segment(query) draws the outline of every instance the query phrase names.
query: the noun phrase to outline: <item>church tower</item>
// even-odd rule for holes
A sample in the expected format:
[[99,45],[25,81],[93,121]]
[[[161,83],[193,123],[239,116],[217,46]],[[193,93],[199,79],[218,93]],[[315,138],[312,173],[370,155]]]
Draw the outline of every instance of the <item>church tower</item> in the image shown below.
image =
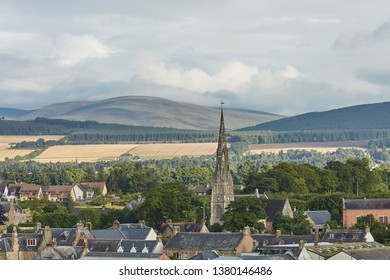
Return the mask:
[[234,200],[233,184],[233,180],[229,169],[228,152],[226,141],[225,129],[223,111],[223,107],[222,109],[223,102],[221,102],[221,115],[219,133],[219,138],[217,151],[216,156],[216,163],[215,170],[213,176],[212,183],[211,208],[210,225],[217,223],[223,224],[220,220],[221,217],[230,202]]

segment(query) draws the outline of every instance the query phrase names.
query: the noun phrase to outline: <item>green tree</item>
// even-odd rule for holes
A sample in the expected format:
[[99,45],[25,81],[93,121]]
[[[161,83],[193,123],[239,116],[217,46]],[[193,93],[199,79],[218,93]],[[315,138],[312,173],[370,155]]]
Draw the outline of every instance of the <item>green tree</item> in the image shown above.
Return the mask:
[[247,197],[241,197],[236,200],[231,202],[222,216],[220,221],[223,221],[223,228],[229,231],[239,231],[248,226],[253,229],[261,231],[265,228],[263,223],[259,220],[266,218],[264,210],[265,206],[259,198],[252,196]]
[[295,213],[293,218],[283,215],[280,213],[277,214],[274,220],[273,225],[274,230],[280,230],[285,233],[297,235],[304,235],[311,234],[311,230],[312,228],[310,223],[307,219],[307,216],[301,211],[297,211],[299,212]]

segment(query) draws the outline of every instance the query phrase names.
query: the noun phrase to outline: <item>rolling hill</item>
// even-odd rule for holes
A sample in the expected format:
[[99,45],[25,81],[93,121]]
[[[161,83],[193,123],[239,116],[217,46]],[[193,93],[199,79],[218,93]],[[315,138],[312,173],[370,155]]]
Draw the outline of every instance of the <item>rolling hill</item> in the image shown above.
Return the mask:
[[[37,110],[21,112],[13,117],[6,119],[21,120],[32,120],[38,117],[70,120],[95,121],[102,123],[114,123],[140,126],[161,127],[166,127],[184,129],[207,130],[218,130],[220,109],[211,107],[201,106],[183,102],[177,102],[162,98],[141,96],[124,96],[98,101],[78,101],[53,104]],[[231,130],[257,124],[282,118],[282,116],[263,112],[226,108],[224,108],[226,128]],[[0,109],[0,116],[2,112]]]
[[385,102],[383,103],[367,104],[348,107],[321,112],[313,112],[263,123],[254,126],[238,129],[241,131],[254,131],[261,130],[284,131],[324,130],[349,130],[372,129],[390,129],[390,102]]

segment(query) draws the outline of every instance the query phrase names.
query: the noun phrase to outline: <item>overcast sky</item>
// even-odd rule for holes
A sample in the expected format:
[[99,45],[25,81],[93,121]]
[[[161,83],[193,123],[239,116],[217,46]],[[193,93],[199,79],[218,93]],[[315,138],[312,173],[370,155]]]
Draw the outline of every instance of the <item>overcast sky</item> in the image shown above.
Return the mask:
[[359,104],[390,101],[390,1],[386,0],[223,0],[170,1],[82,0],[53,1],[39,0],[1,0],[0,5],[0,107],[32,109],[59,102],[79,100],[96,100],[125,95],[142,95],[157,96],[209,106],[218,106],[220,98],[224,100],[227,107],[237,107],[287,115],[326,110]]

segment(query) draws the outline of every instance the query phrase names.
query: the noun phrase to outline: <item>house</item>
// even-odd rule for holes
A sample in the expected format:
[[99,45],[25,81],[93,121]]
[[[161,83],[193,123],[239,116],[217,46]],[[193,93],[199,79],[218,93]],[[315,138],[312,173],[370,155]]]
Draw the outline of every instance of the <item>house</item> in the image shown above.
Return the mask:
[[285,252],[287,253],[275,254],[267,255],[263,255],[256,253],[245,253],[239,254],[235,256],[221,256],[213,260],[296,260],[296,258],[289,252]]
[[95,189],[87,185],[77,184],[74,189],[75,194],[76,198],[77,201],[81,201],[86,199],[90,199],[94,197],[95,193]]
[[77,197],[75,189],[77,188],[77,185],[53,185],[46,188],[45,193],[46,198],[51,201],[63,201],[65,198],[70,197],[73,201],[77,201]]
[[24,210],[17,204],[12,200],[10,201],[0,201],[0,230],[2,225],[4,226],[13,225],[17,225],[20,223],[25,223],[27,220],[26,214]]
[[384,247],[386,246],[382,247],[360,248],[346,248],[341,251],[328,259],[329,260],[390,260],[390,247]]
[[259,248],[271,245],[288,245],[299,244],[299,242],[304,241],[304,243],[314,243],[316,238],[315,235],[293,235],[281,234],[281,230],[277,230],[275,234],[255,234],[251,235],[254,240],[256,244],[255,248],[256,252]]
[[264,209],[265,213],[267,217],[265,220],[265,225],[266,229],[268,232],[272,232],[273,228],[273,224],[274,220],[279,213],[283,215],[288,217],[293,218],[293,211],[290,204],[288,199],[274,199],[262,198],[262,202],[266,205]]
[[85,183],[81,183],[80,185],[87,188],[93,189],[95,194],[97,194],[105,196],[107,193],[107,187],[105,182],[83,182]]
[[390,211],[390,199],[343,199],[343,227],[350,227],[357,223],[357,218],[368,215],[372,214],[376,220],[380,222],[385,224],[389,223]]
[[365,227],[367,228],[364,230],[352,230],[346,229],[330,230],[326,232],[325,233],[322,239],[322,242],[337,243],[346,243],[367,242],[375,242],[375,241],[370,231],[369,227]]
[[207,193],[211,191],[211,189],[209,185],[199,185],[195,186],[191,186],[190,185],[189,190],[193,191],[196,195],[201,196],[207,195]]
[[179,259],[188,259],[199,253],[215,251],[219,255],[234,255],[245,252],[251,252],[253,249],[253,240],[250,234],[250,230],[247,226],[242,233],[216,233],[214,232],[210,233],[188,232],[179,232],[170,239],[166,245],[164,251],[167,256]]
[[33,184],[26,184],[22,183],[20,184],[10,184],[8,188],[9,188],[9,194],[14,196],[18,199],[23,201],[24,200],[41,199],[45,198],[42,190],[42,186]]
[[112,227],[108,229],[100,229],[92,230],[93,234],[96,239],[107,239],[116,240],[127,239],[148,240],[156,240],[157,235],[153,228],[146,226],[143,222],[139,223],[134,223],[120,224],[119,221],[114,221]]
[[326,210],[321,210],[317,211],[305,211],[304,213],[307,217],[307,219],[310,223],[312,226],[312,232],[314,233],[318,231],[318,232],[322,232],[324,231],[326,227],[326,223],[331,220],[331,214]]
[[15,226],[14,225],[12,234],[4,234],[0,236],[0,260],[30,260],[35,259],[37,255],[38,249],[43,239],[43,236],[39,234],[18,234]]
[[189,222],[172,222],[171,220],[167,220],[167,222],[163,223],[160,228],[160,234],[161,234],[163,238],[168,238],[174,235],[178,232],[195,232],[206,233],[210,231],[208,229],[204,222],[200,223],[196,223],[195,221]]

